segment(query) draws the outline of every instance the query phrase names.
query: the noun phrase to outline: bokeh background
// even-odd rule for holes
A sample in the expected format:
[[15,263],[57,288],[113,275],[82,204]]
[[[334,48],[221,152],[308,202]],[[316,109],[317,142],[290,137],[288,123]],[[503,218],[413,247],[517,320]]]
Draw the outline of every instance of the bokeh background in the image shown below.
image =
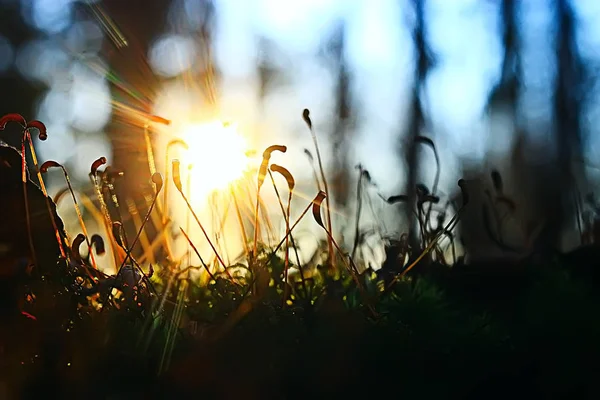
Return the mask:
[[[373,181],[371,212],[360,222],[363,230],[375,225],[383,236],[403,232],[410,215],[403,207],[386,205],[377,195],[413,194],[415,182],[433,183],[436,163],[429,148],[410,145],[417,134],[432,138],[437,146],[441,162],[440,195],[452,196],[459,178],[486,176],[493,167],[503,172],[507,187],[521,207],[519,224],[541,224],[540,244],[577,245],[577,223],[569,195],[575,187],[579,193],[592,192],[600,177],[599,105],[597,79],[600,43],[600,2],[593,0],[99,0],[0,0],[0,113],[17,112],[46,123],[50,139],[37,145],[41,160],[53,159],[66,165],[80,191],[89,188],[88,171],[93,160],[106,155],[110,164],[127,172],[121,190],[132,199],[149,184],[142,118],[134,117],[131,108],[177,121],[218,119],[235,122],[259,155],[270,144],[287,144],[287,155],[273,158],[294,173],[301,191],[311,198],[317,193],[304,149],[313,149],[311,137],[301,117],[303,108],[310,109],[331,184],[335,207],[336,235],[348,242],[352,242],[359,163],[368,170]],[[158,127],[154,145],[160,149],[177,133]],[[64,185],[60,176],[49,176],[52,194]],[[18,132],[9,131],[1,138],[14,146],[19,142]],[[479,235],[466,245],[488,251]],[[73,212],[61,207],[61,216]],[[313,238],[305,246],[318,246]]]

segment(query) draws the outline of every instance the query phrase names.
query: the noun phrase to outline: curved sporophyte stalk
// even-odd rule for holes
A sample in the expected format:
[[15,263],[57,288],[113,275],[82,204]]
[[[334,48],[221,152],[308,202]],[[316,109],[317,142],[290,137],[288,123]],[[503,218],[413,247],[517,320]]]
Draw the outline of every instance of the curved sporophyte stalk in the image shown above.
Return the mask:
[[114,221],[112,226],[112,230],[113,238],[114,236],[116,242],[123,250],[127,251],[128,248],[125,242],[124,235],[124,230],[123,225],[122,223],[118,221]]
[[42,192],[44,194],[47,208],[59,247],[62,257],[65,258],[68,254],[65,250],[63,244],[63,239],[69,236],[64,232],[60,232],[54,213],[52,210],[51,200],[48,194],[40,169],[34,145],[31,137],[30,130],[33,128],[38,130],[38,139],[41,141],[45,141],[48,137],[45,125],[39,121],[35,120],[33,121],[29,121],[27,125],[27,131],[26,133],[31,155]]
[[[188,197],[189,198],[191,198],[191,179],[193,166],[192,164],[188,164],[188,169],[186,183],[186,189]],[[186,215],[185,222],[185,227],[186,231],[190,232],[190,213],[188,208]],[[191,250],[192,249],[188,248],[187,253],[187,260],[188,266],[191,265]],[[189,279],[189,275],[188,273],[188,277]]]
[[312,203],[312,210],[313,216],[318,225],[325,231],[339,255],[351,276],[355,282],[365,303],[374,317],[377,318],[378,314],[375,309],[370,298],[363,285],[363,283],[359,278],[358,268],[351,257],[348,257],[349,260],[346,259],[346,256],[324,224],[321,215],[321,204],[326,198],[325,192],[321,191]]
[[167,226],[169,206],[168,202],[170,171],[169,165],[170,163],[170,149],[176,146],[179,146],[186,150],[189,150],[189,146],[184,140],[178,139],[174,139],[169,142],[166,147],[165,154],[165,180],[166,184],[163,191],[163,227]]
[[[104,275],[100,270],[96,269],[90,270],[87,265],[82,258],[80,252],[80,247],[82,243],[86,241],[85,234],[79,233],[73,240],[70,247],[71,259],[76,262],[76,268],[82,268],[95,285],[98,281],[98,277]],[[91,248],[89,251],[91,255]]]
[[[153,293],[157,293],[149,278],[153,277],[154,271],[152,263],[149,266],[149,270],[148,274],[145,274],[139,262],[134,258],[130,255],[130,259],[132,262],[133,266],[129,266],[125,265],[122,270],[127,269],[129,270],[129,277],[133,275],[138,275],[146,282]],[[124,229],[122,223],[116,220],[113,224],[113,236],[118,239],[116,240],[117,244],[126,254],[130,254],[130,250],[127,246],[124,245],[123,236],[124,238]],[[115,275],[115,281],[117,276]],[[134,270],[137,269],[137,272]]]
[[325,197],[327,216],[328,246],[330,270],[334,268],[334,264],[333,245],[332,240],[333,236],[331,214],[328,185],[321,157],[317,139],[310,116],[310,111],[307,109],[303,109],[303,118],[310,132],[315,148],[322,181],[323,181],[323,186],[326,197]]
[[[165,169],[164,174],[166,183],[163,190],[162,213],[162,228],[165,229],[170,228],[169,207],[169,202],[170,170],[170,152],[173,147],[180,146],[186,150],[189,149],[188,143],[180,139],[173,139],[167,145],[165,151],[165,162],[164,167]],[[162,236],[167,255],[170,260],[174,259],[169,235]]]
[[310,203],[306,207],[300,215],[296,220],[291,226],[288,233],[281,240],[271,253],[268,258],[266,264],[267,265],[272,259],[283,245],[284,245],[289,234],[293,233],[292,232],[311,209],[316,202],[320,204],[323,200],[325,196],[324,192],[320,191]]
[[[292,174],[286,168],[276,164],[272,164],[270,167],[269,175],[284,215],[286,226],[286,242],[284,278],[284,287],[283,306],[285,307],[287,297],[289,266],[289,242],[290,240],[295,254],[298,269],[300,274],[302,287],[305,295],[307,294],[307,290],[302,266],[300,260],[297,247],[293,237],[290,231],[291,207],[291,204],[295,187],[295,180]],[[276,172],[283,176],[285,178],[288,185],[288,199],[286,208],[284,211],[280,198],[280,196],[271,171]]]
[[152,202],[147,212],[141,225],[138,230],[136,235],[128,250],[125,258],[121,264],[117,273],[117,277],[119,272],[127,262],[128,260],[132,258],[131,253],[133,249],[137,243],[143,231],[145,226],[148,221],[156,203],[163,185],[163,181],[162,177],[160,173],[157,172],[152,175],[152,181],[155,187],[155,194],[153,198]]
[[52,199],[54,203],[58,205],[61,199],[69,192],[69,188],[68,187],[64,187],[58,191]]
[[110,196],[110,198],[116,210],[119,219],[122,223],[123,221],[120,204],[118,198],[115,187],[115,183],[118,179],[123,178],[125,172],[118,170],[114,169],[111,165],[107,165],[104,170],[100,175],[101,184],[106,188]]
[[[139,210],[137,202],[132,198],[127,198],[126,202],[129,216],[134,226],[134,231],[137,231],[143,224],[144,211]],[[146,231],[143,231],[139,240],[142,251],[141,255],[151,263],[155,263],[155,257],[150,240]],[[129,248],[129,242],[124,230],[121,230],[120,233],[122,242],[125,248]],[[151,206],[153,195],[151,195],[147,201],[148,205],[148,209]],[[144,195],[144,201],[149,196]],[[155,216],[155,213],[152,213],[151,218]],[[159,221],[159,225],[153,224],[155,227],[160,225]]]
[[176,159],[172,161],[172,178],[175,185],[185,202],[188,208],[209,244],[217,259],[223,268],[225,273],[232,282],[237,283],[233,278],[229,272],[227,266],[214,245],[211,240],[208,234],[193,208],[190,203],[183,189],[180,172],[180,161]]
[[156,167],[153,148],[152,143],[150,136],[150,124],[155,123],[167,126],[171,125],[171,120],[155,115],[147,114],[142,112],[140,113],[142,117],[145,117],[144,128],[144,136],[150,173],[153,175],[156,171]]
[[27,191],[27,168],[25,146],[25,142],[28,142],[33,162],[35,167],[41,190],[45,198],[48,213],[51,221],[62,258],[66,260],[68,255],[63,244],[63,238],[66,237],[66,233],[59,230],[51,205],[51,200],[48,195],[45,185],[39,170],[36,153],[30,133],[30,129],[38,129],[38,139],[44,142],[47,138],[47,131],[45,125],[40,121],[35,120],[27,122],[24,117],[16,113],[7,114],[0,118],[0,131],[5,129],[7,123],[11,122],[18,123],[23,130],[23,134],[21,144],[21,156],[22,160],[21,171],[21,175],[23,188],[25,215],[27,227],[28,238],[31,256],[35,265],[37,262],[31,229],[31,221]]
[[92,184],[95,190],[96,196],[100,205],[101,211],[103,215],[103,220],[107,234],[110,238],[111,247],[114,256],[115,266],[119,265],[126,255],[120,247],[115,244],[115,239],[112,233],[112,220],[102,192],[102,188],[98,168],[107,163],[107,159],[104,157],[100,157],[92,163],[89,176]]
[[147,158],[148,162],[149,170],[152,175],[157,172],[156,171],[156,167],[153,148],[152,143],[149,132],[149,123],[145,123],[147,124],[144,124],[144,136],[146,148]]
[[[155,195],[153,196],[153,200],[146,214],[142,224],[138,230],[136,235],[130,247],[125,250],[126,255],[119,267],[116,275],[115,276],[115,282],[117,282],[121,276],[123,270],[128,261],[131,260],[133,265],[138,269],[145,282],[149,282],[148,278],[142,269],[135,261],[131,255],[133,249],[137,243],[145,226],[148,221],[156,203],[158,197],[163,186],[163,179],[159,172],[152,175],[152,181],[155,187]],[[107,295],[107,299],[109,297],[114,286],[110,286]],[[119,223],[115,223],[116,227],[123,226]],[[115,227],[113,225],[111,232]]]
[[62,171],[66,181],[68,189],[71,195],[76,213],[85,239],[86,244],[87,244],[91,262],[94,269],[98,269],[96,261],[92,250],[92,246],[86,226],[75,194],[73,189],[69,175],[65,167],[59,163],[52,160],[50,160],[43,163],[41,167],[39,168],[40,172],[45,174],[51,168],[60,168]]
[[[79,194],[83,207],[91,214],[95,221],[96,220],[101,227],[104,223],[104,217],[98,209],[93,203],[91,198],[86,195],[84,191],[80,191]],[[65,195],[70,192],[68,187],[64,187],[55,194],[53,201],[57,206]],[[97,250],[96,254],[101,255],[105,253],[104,241],[98,234],[94,234],[90,239],[93,246],[95,243],[93,238],[97,235],[102,242],[102,247],[96,247]]]
[[315,167],[314,158],[312,154],[309,149],[304,148],[304,153],[307,157],[311,167],[312,175],[313,173],[313,178],[317,187],[317,190],[320,191],[322,190],[321,184]]
[[356,194],[357,196],[357,201],[355,223],[354,241],[351,254],[351,257],[354,258],[359,245],[360,237],[360,222],[362,210],[363,200],[363,181],[366,175],[368,177],[368,171],[364,170],[361,164],[357,164],[357,168],[359,171],[359,175]]
[[97,254],[100,255],[104,255],[106,251],[106,249],[104,241],[102,237],[98,234],[93,234],[90,239],[90,241],[92,245],[95,249]]
[[[146,121],[144,124],[144,137],[146,149],[146,153],[150,174],[154,175],[157,171],[154,152],[151,135],[150,134],[150,124],[155,123],[167,126],[171,125],[172,121],[156,115],[144,114]],[[153,223],[157,226],[163,221],[164,217],[159,218],[157,215],[153,214],[151,217],[153,218]],[[165,247],[172,260],[172,255],[170,251],[170,245],[166,236],[163,235]],[[159,201],[156,205],[159,216],[164,214],[163,206]],[[168,181],[165,174],[165,181],[168,182]],[[164,167],[168,169],[168,164]]]
[[[84,263],[80,253],[80,247],[82,243],[86,241],[86,238],[84,234],[80,233],[74,238],[72,243],[71,246],[71,253],[72,259],[76,261],[79,265],[83,265]],[[90,273],[90,277],[93,279],[91,275]]]
[[106,204],[102,193],[102,189],[100,180],[98,174],[98,168],[107,163],[107,159],[102,156],[97,159],[92,163],[89,176],[92,184],[94,188],[99,202],[101,206],[101,210],[104,216],[107,227],[112,225],[111,217]]
[[[431,191],[431,195],[436,195],[438,185],[441,171],[441,166],[438,152],[434,143],[432,139],[424,136],[418,136],[415,138],[416,142],[429,146],[432,149],[434,156],[436,164],[436,171]],[[425,216],[425,221],[427,222],[429,221],[433,205],[430,201],[428,209]]]
[[460,179],[458,183],[462,196],[462,204],[456,213],[444,228],[439,231],[433,238],[429,244],[413,262],[409,265],[399,274],[394,277],[386,289],[388,291],[392,288],[395,283],[403,277],[423,259],[433,248],[439,239],[449,231],[453,230],[459,220],[462,213],[470,199],[466,182],[464,179]]
[[259,232],[260,228],[259,223],[260,191],[265,179],[272,152],[277,151],[284,153],[287,151],[287,147],[282,145],[273,145],[266,148],[263,153],[263,158],[259,169],[257,181],[257,188],[255,209],[254,222],[254,237],[253,250],[251,260],[251,264],[254,264],[257,259],[257,255]]

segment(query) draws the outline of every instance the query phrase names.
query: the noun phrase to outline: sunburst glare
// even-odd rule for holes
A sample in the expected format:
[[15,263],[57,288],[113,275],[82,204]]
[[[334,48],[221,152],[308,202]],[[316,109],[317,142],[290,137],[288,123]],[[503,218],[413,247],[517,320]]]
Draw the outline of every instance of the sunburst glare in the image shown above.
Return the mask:
[[249,150],[246,139],[239,133],[235,124],[223,123],[219,121],[215,121],[208,123],[187,125],[180,136],[188,144],[188,150],[182,153],[181,159],[183,164],[194,166],[190,173],[190,196],[195,199],[206,199],[213,191],[226,189],[229,184],[242,177],[250,166],[247,154]]

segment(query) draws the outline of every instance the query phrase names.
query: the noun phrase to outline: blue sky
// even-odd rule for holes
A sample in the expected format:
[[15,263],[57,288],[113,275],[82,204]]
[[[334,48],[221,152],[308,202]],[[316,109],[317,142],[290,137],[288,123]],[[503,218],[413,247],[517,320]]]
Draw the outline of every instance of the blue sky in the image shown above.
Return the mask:
[[[413,64],[409,28],[412,15],[410,0],[216,0],[218,11],[215,56],[225,78],[220,90],[223,96],[222,108],[227,113],[256,125],[256,76],[257,34],[267,37],[281,49],[282,59],[277,62],[289,70],[293,82],[278,93],[273,93],[260,120],[278,137],[288,131],[292,137],[302,136],[298,112],[308,106],[313,112],[313,118],[326,129],[333,99],[331,93],[334,82],[329,71],[314,56],[325,36],[339,19],[344,19],[348,27],[347,56],[355,79],[353,89],[361,105],[355,157],[373,170],[374,176],[385,176],[388,169],[397,167],[397,162],[389,150],[394,144],[407,102]],[[509,144],[500,129],[492,133],[480,116],[488,91],[498,76],[501,52],[496,9],[498,1],[490,0],[428,0],[426,9],[429,19],[429,40],[440,61],[429,77],[426,91],[431,120],[431,133],[445,150],[442,155],[450,172],[456,155],[480,159],[488,147],[499,150]],[[48,103],[68,103],[67,108],[72,110],[75,128],[86,126],[100,132],[110,116],[103,104],[109,101],[104,79],[72,63],[70,72],[79,84],[78,90],[95,96],[66,96],[55,90],[61,83],[56,71],[67,58],[58,46],[47,46],[59,39],[76,52],[85,50],[89,56],[99,49],[98,40],[101,30],[97,20],[75,21],[72,9],[75,0],[32,0],[22,2],[25,19],[40,30],[41,36],[23,49],[13,49],[0,36],[0,51],[5,57],[0,68],[7,69],[11,58],[27,78],[44,82],[51,89],[41,102],[40,114],[62,131],[71,131],[73,124],[49,118],[57,113],[44,109]],[[539,125],[536,116],[549,112],[550,81],[554,72],[551,63],[551,0],[529,0],[522,3],[523,21],[525,75],[528,89],[523,100],[535,124]],[[199,25],[196,11],[201,0],[174,0],[169,17],[173,22],[146,55],[155,70],[172,76],[192,68],[198,53],[188,28]],[[573,4],[580,19],[579,44],[584,55],[595,60],[600,44],[600,2],[593,0],[574,0]],[[80,115],[92,107],[99,110],[95,120]],[[378,154],[376,163],[370,163],[371,154]],[[598,111],[592,110],[590,117],[594,122]],[[48,151],[57,152],[61,150],[47,145]],[[388,182],[393,187],[400,182]]]
[[[312,179],[301,149],[313,147],[300,115],[303,108],[309,108],[326,155],[330,151],[326,138],[334,104],[333,91],[335,81],[326,65],[315,56],[325,37],[339,19],[344,19],[348,30],[346,55],[354,77],[352,90],[358,102],[357,128],[353,141],[351,163],[360,162],[369,170],[384,194],[395,194],[403,183],[395,150],[410,96],[413,60],[409,26],[413,17],[410,0],[216,0],[217,14],[214,55],[223,77],[219,90],[221,115],[238,123],[259,150],[274,143],[289,145],[291,149],[282,161],[301,183]],[[76,0],[30,0],[22,2],[24,17],[40,31],[39,37],[22,48],[13,48],[0,36],[0,72],[14,66],[28,79],[45,84],[49,88],[39,100],[38,118],[47,123],[51,138],[39,148],[41,157],[68,163],[73,171],[86,171],[92,161],[111,152],[103,130],[111,116],[109,85],[105,76],[106,66],[98,53],[104,36],[97,19],[75,20],[72,8]],[[506,121],[496,120],[491,128],[482,115],[488,92],[499,75],[501,52],[496,0],[428,0],[429,43],[439,59],[436,68],[430,73],[425,90],[430,121],[425,135],[434,138],[442,160],[442,190],[451,190],[459,176],[458,157],[482,160],[487,152],[499,154],[511,144]],[[183,77],[200,68],[198,43],[194,39],[194,29],[199,27],[198,0],[175,0],[167,17],[171,22],[165,31],[159,33],[151,49],[140,57],[140,62],[147,61],[159,75],[182,78],[160,88],[156,103],[157,112],[168,112],[176,101],[177,112],[197,114],[203,105],[183,81]],[[522,2],[525,90],[522,100],[527,122],[543,135],[551,107],[553,69],[552,28],[552,0],[528,0]],[[256,69],[258,36],[266,37],[275,44],[281,57],[273,62],[288,71],[286,85],[270,93],[262,110],[257,104],[258,83]],[[572,0],[579,20],[578,43],[584,56],[597,62],[600,48],[600,0]],[[588,144],[588,157],[598,160],[600,145],[594,129],[600,122],[600,111],[597,100],[588,112],[588,123],[594,133]]]

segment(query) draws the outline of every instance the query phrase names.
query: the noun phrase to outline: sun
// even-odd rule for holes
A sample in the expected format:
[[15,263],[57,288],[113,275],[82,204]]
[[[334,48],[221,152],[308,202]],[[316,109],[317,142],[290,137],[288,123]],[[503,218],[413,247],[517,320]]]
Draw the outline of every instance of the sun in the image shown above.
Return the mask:
[[[182,169],[188,168],[190,196],[196,199],[204,199],[215,191],[224,190],[232,183],[241,178],[250,167],[250,161],[247,155],[249,150],[246,139],[239,133],[235,124],[230,124],[217,121],[208,123],[187,125],[182,131],[180,137],[188,144],[188,149],[181,155]],[[185,191],[187,178],[183,177]]]

